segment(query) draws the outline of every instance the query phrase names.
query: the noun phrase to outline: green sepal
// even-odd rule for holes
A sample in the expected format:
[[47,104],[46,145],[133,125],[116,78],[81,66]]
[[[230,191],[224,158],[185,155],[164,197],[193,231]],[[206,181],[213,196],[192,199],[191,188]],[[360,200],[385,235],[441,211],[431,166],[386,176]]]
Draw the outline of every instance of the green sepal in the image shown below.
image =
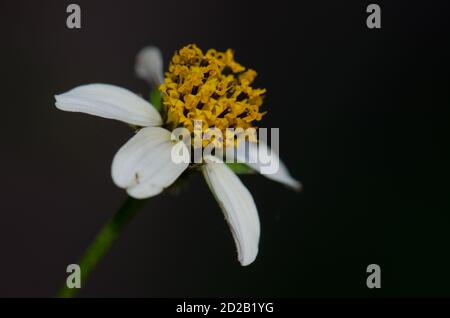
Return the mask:
[[255,171],[250,167],[244,163],[226,163],[229,168],[234,172],[237,174],[253,174]]
[[157,89],[153,89],[150,93],[150,102],[155,108],[158,112],[161,112],[162,107],[161,98],[161,92]]

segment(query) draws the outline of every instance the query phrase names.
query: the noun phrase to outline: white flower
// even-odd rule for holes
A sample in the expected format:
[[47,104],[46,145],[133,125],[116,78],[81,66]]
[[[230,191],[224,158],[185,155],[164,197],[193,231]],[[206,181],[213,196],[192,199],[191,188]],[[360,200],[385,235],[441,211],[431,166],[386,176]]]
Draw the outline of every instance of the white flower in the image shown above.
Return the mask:
[[[188,167],[189,158],[180,163],[174,163],[171,159],[171,152],[173,147],[187,147],[182,141],[174,143],[171,139],[171,131],[161,127],[163,122],[160,114],[150,103],[127,89],[107,84],[90,84],[77,87],[65,93],[55,96],[57,108],[61,110],[85,113],[105,118],[118,120],[133,125],[142,127],[126,144],[121,147],[113,159],[112,168],[112,179],[117,186],[125,189],[130,196],[139,199],[147,198],[157,195],[172,184]],[[214,157],[207,157],[201,169],[206,180],[213,194],[221,208],[230,227],[237,247],[239,261],[244,266],[251,264],[257,256],[260,233],[260,223],[255,203],[250,193],[237,176],[226,164],[219,162]],[[160,51],[154,47],[143,48],[137,57],[135,69],[139,77],[145,79],[152,84],[160,84],[163,80],[163,64]],[[288,171],[276,154],[272,153],[279,164],[278,173],[265,175],[269,178],[282,183],[295,189],[300,189],[301,184],[290,176]],[[256,156],[257,147],[250,147],[248,157]],[[257,164],[248,164],[259,172],[261,167]],[[249,158],[240,158],[247,162]],[[181,153],[188,153],[187,149]],[[262,147],[268,147],[262,143]]]

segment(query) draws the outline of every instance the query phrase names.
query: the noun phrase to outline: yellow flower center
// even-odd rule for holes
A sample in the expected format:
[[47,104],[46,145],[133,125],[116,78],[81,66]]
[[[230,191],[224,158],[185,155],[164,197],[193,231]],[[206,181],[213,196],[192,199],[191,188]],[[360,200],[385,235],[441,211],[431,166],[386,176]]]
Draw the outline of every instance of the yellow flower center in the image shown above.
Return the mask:
[[162,93],[162,99],[166,115],[166,124],[171,128],[184,127],[194,134],[194,120],[201,120],[203,133],[211,127],[220,130],[225,138],[227,128],[241,128],[245,130],[254,127],[254,122],[260,120],[265,113],[260,112],[260,106],[262,105],[265,89],[255,89],[251,85],[257,75],[253,69],[247,69],[235,61],[233,52],[230,48],[224,52],[219,52],[213,49],[208,50],[205,55],[196,45],[192,44],[181,48],[173,57],[165,76],[165,81],[159,88]]

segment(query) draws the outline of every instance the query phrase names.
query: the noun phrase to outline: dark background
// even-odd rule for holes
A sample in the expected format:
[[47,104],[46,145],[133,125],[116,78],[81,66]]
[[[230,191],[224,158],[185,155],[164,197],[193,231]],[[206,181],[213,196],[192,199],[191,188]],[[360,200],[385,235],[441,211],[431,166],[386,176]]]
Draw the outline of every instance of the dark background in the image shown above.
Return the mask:
[[[243,268],[237,261],[234,243],[220,210],[200,175],[193,178],[191,185],[176,196],[167,193],[151,199],[96,270],[81,291],[82,297],[251,296],[450,296],[449,215],[449,48],[449,1],[376,1],[382,8],[382,30],[370,30],[365,26],[367,1],[73,1],[82,7],[82,30],[69,30],[65,26],[67,1],[2,1],[0,7],[2,124],[0,250],[0,297],[53,297],[66,276],[66,265],[75,263],[101,226],[119,207],[127,194],[113,185],[109,168],[115,152],[133,134],[128,127],[118,122],[55,110],[53,96],[81,84],[100,82],[116,84],[147,95],[148,85],[134,76],[134,58],[139,49],[151,43],[162,48],[166,62],[175,50],[188,43],[196,43],[202,48],[235,49],[238,62],[258,70],[257,85],[268,89],[264,127],[280,127],[281,139],[280,154],[294,176],[304,182],[305,192],[295,193],[258,175],[241,177],[255,198],[260,214],[262,233],[259,256],[253,265]],[[366,267],[373,262],[382,268],[382,289],[366,289]]]

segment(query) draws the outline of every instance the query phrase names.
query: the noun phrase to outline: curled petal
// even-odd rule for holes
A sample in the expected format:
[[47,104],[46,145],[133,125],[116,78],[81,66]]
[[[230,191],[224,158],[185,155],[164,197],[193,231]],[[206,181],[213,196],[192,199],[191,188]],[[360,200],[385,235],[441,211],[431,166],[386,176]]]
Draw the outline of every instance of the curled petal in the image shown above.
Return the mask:
[[302,184],[291,176],[286,166],[281,160],[276,152],[270,149],[266,143],[261,140],[258,143],[246,142],[239,143],[236,153],[237,160],[246,164],[269,179],[279,182],[297,191],[302,190]]
[[210,188],[222,210],[229,225],[237,248],[238,258],[242,266],[250,265],[255,259],[258,253],[258,249],[260,233],[260,223],[255,203],[252,196],[248,190],[234,173],[228,168],[226,164],[218,162],[213,158],[205,158],[206,163],[202,168],[204,176]]
[[[175,143],[171,141],[171,134],[168,130],[158,127],[148,127],[142,129],[121,148],[115,156],[112,165],[112,177],[115,184],[119,187],[127,189],[128,194],[133,197],[139,199],[147,198],[159,194],[165,188],[171,185],[183,172],[188,166],[189,158],[175,162],[172,158],[172,148],[186,147],[182,141]],[[183,152],[188,156],[188,149]]]
[[163,123],[160,115],[151,104],[129,90],[117,86],[106,84],[89,84],[77,87],[65,93],[55,96],[56,101],[55,105],[60,110],[85,113],[105,118],[118,120],[130,124],[144,127],[151,126],[159,126]]

